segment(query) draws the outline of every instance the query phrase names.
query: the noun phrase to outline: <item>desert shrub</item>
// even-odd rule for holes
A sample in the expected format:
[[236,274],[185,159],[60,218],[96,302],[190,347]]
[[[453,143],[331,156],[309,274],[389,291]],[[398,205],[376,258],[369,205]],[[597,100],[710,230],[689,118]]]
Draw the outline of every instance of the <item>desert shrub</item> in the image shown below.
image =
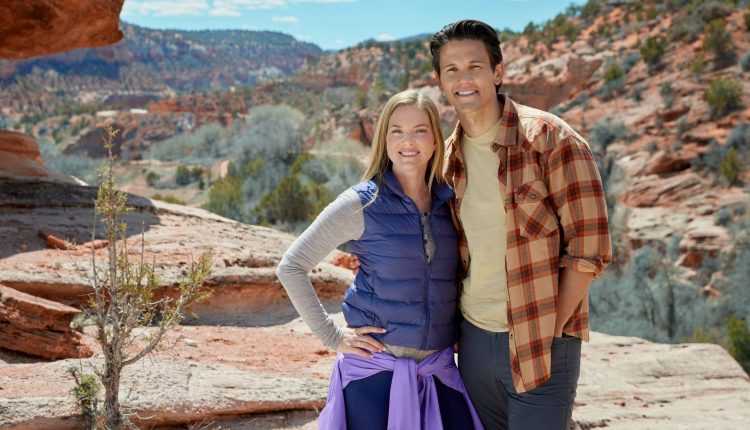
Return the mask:
[[230,175],[215,182],[214,182],[209,192],[209,197],[208,201],[203,207],[207,210],[231,219],[240,220],[244,220],[244,201],[242,185],[242,178],[238,175]]
[[580,17],[584,19],[592,19],[596,17],[602,9],[602,0],[588,0],[585,5],[582,6],[580,10]]
[[611,144],[620,139],[622,139],[628,136],[628,131],[622,122],[617,121],[607,117],[597,122],[592,128],[589,141],[593,148],[598,151],[606,152],[606,148]]
[[722,77],[712,81],[709,87],[704,94],[704,99],[710,104],[713,118],[721,117],[733,109],[739,106],[740,100],[742,93],[742,84],[738,81],[732,78],[726,77]]
[[624,71],[618,64],[614,63],[607,67],[604,73],[603,77],[605,82],[609,82],[624,77]]
[[726,324],[730,345],[729,352],[742,367],[746,372],[750,372],[750,331],[747,322],[743,319],[733,317],[728,319]]
[[633,100],[638,102],[642,101],[642,94],[644,90],[645,92],[645,85],[641,83],[637,83],[633,88],[630,94],[630,96]]
[[604,83],[600,89],[598,93],[599,97],[606,101],[614,98],[622,94],[623,94],[625,86],[625,77],[620,77],[613,80]]
[[147,183],[150,187],[154,187],[160,179],[160,175],[153,171],[149,171],[149,172],[146,177],[146,181]]
[[722,179],[728,184],[737,183],[743,177],[748,168],[744,160],[750,160],[750,125],[746,124],[740,124],[731,131],[724,145],[720,145],[716,140],[712,141],[705,152],[704,152],[692,162],[692,168],[699,170],[704,170],[714,175],[715,178]]
[[748,50],[740,57],[739,64],[743,72],[747,72],[750,71],[750,50]]
[[724,21],[720,19],[716,19],[707,24],[704,31],[704,40],[703,44],[704,50],[712,52],[715,56],[716,61],[720,61],[732,56],[734,52],[730,34],[726,31],[726,27]]
[[721,161],[721,164],[719,169],[720,173],[729,184],[733,184],[738,182],[744,170],[744,166],[739,153],[736,148],[731,147]]
[[732,219],[732,212],[725,208],[722,208],[717,212],[716,217],[716,224],[719,225],[724,226],[729,224],[729,223]]
[[698,54],[692,61],[690,66],[690,70],[692,75],[695,79],[699,79],[705,70],[706,66],[705,59],[702,54]]
[[666,51],[667,47],[667,41],[662,37],[656,36],[652,36],[647,38],[645,43],[640,48],[640,54],[649,67],[649,71],[655,69],[660,63],[662,57]]
[[622,69],[625,75],[626,74],[627,74],[637,62],[641,59],[641,56],[637,53],[631,53],[624,58],[622,62]]
[[659,93],[664,103],[665,107],[670,108],[674,105],[675,97],[673,88],[671,82],[668,81],[661,84]]
[[183,161],[192,162],[216,159],[227,155],[229,151],[227,145],[222,142],[222,133],[223,129],[220,125],[214,124],[208,124],[198,128],[193,132],[179,134],[160,142],[154,143],[146,153],[146,158],[150,158],[165,161]]

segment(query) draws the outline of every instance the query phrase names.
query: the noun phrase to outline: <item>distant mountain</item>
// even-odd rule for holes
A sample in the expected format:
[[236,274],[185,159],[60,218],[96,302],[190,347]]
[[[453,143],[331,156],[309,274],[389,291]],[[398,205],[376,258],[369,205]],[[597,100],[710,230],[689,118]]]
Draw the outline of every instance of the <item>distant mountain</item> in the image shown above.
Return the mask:
[[[307,57],[320,55],[323,51],[314,44],[298,41],[291,36],[277,32],[234,30],[189,31],[148,29],[122,22],[121,28],[125,36],[120,43],[100,48],[83,49],[20,61],[0,61],[0,107],[10,108],[10,113],[47,114],[58,109],[69,108],[71,104],[87,102],[104,103],[111,97],[121,105],[142,104],[144,93],[157,95],[205,90],[220,90],[235,87],[251,86],[259,82],[293,73],[301,66]],[[135,102],[127,97],[136,97]]]

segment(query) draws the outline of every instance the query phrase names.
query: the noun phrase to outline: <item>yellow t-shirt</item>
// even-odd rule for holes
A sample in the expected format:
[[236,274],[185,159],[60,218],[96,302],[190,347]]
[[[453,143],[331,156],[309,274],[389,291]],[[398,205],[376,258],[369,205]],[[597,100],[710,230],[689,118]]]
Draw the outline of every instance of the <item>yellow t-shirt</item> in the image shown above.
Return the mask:
[[465,163],[467,174],[467,185],[460,209],[460,216],[468,244],[470,259],[469,271],[463,282],[459,305],[463,315],[469,322],[483,329],[495,332],[508,331],[506,302],[507,298],[507,280],[505,266],[505,260],[507,247],[506,218],[498,177],[499,161],[497,154],[490,149],[494,139],[502,127],[499,120],[492,128],[480,136],[474,138],[464,135],[461,140],[461,150]]

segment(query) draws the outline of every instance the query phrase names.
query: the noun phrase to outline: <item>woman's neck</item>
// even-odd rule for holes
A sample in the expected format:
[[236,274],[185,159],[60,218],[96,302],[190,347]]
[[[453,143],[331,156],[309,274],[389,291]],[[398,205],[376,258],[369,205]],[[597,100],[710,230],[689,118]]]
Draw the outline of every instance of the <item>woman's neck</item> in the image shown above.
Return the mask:
[[425,172],[401,172],[393,171],[394,175],[404,193],[414,201],[421,212],[429,212],[431,205],[431,196],[426,182],[425,181]]

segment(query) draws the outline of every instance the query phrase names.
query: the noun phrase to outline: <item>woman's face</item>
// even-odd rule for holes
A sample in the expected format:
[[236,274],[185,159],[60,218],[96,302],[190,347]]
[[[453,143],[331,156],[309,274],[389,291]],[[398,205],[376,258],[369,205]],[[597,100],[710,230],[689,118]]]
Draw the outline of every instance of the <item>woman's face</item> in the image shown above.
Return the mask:
[[394,172],[399,173],[407,173],[411,172],[424,175],[428,164],[435,150],[435,142],[429,117],[426,111],[416,105],[401,105],[394,110],[388,124],[386,138],[386,144],[387,154],[392,163]]

